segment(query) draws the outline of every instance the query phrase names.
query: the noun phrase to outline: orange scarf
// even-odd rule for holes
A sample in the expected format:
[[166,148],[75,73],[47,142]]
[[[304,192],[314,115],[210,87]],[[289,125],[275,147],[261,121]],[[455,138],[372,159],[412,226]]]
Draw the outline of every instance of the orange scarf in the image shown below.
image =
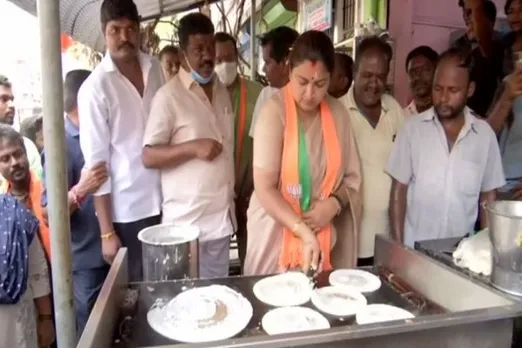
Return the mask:
[[[295,194],[301,192],[301,186],[298,167],[299,149],[299,122],[296,108],[296,104],[289,86],[284,87],[285,119],[284,139],[281,170],[281,192],[286,201],[290,204],[296,213],[301,216],[300,194]],[[335,122],[328,104],[323,100],[320,105],[320,113],[324,147],[324,153],[326,157],[326,172],[321,187],[321,199],[327,199],[333,191],[341,170],[342,165],[340,144],[337,134]],[[283,243],[279,261],[281,270],[297,267],[302,264],[302,241],[294,235],[289,228],[283,227]],[[331,223],[320,231],[317,235],[323,256],[323,268],[327,270],[332,268],[330,257],[332,230]]]
[[[43,214],[43,209],[41,206],[41,199],[43,190],[43,186],[37,174],[31,171],[30,176],[29,198],[30,202],[30,209],[39,222],[39,237],[45,252],[47,260],[50,262],[51,253],[50,240],[50,236],[48,227],[44,219]],[[6,193],[10,193],[11,187],[8,181],[4,180],[2,183],[1,191]]]

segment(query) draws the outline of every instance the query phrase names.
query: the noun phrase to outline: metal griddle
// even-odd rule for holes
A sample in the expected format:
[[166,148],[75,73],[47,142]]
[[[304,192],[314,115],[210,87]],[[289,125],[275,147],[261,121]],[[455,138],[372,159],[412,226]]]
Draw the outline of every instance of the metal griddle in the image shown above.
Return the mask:
[[[481,283],[489,287],[494,291],[500,291],[490,282],[490,277],[474,273],[468,269],[456,265],[453,260],[453,252],[457,249],[458,245],[462,238],[446,238],[444,239],[419,241],[415,243],[415,249],[433,259],[460,273],[464,276]],[[522,318],[519,317],[514,327],[512,348],[522,348]],[[522,302],[522,297],[518,297],[513,295],[501,292],[506,296],[513,300]]]
[[[140,284],[129,284],[127,280],[126,257],[125,249],[119,252],[112,266],[77,348],[115,348],[115,338],[121,333],[125,334],[118,347],[149,348],[204,348],[217,347],[240,348],[250,347],[261,348],[285,348],[289,347],[310,348],[324,347],[331,348],[418,348],[421,343],[422,348],[510,348],[513,334],[513,318],[522,315],[522,303],[502,294],[483,283],[441,263],[432,258],[382,237],[377,237],[375,257],[377,267],[373,269],[384,280],[381,289],[368,298],[369,302],[389,303],[413,312],[417,317],[411,320],[403,320],[367,325],[355,325],[351,319],[344,321],[325,315],[331,322],[331,329],[270,336],[265,334],[259,324],[262,316],[270,309],[255,298],[252,292],[253,285],[261,277],[234,277],[216,280],[203,280]],[[183,286],[203,286],[211,283],[229,285],[240,292],[252,302],[254,315],[246,330],[234,338],[221,341],[197,344],[186,344],[172,341],[157,334],[149,327],[146,318],[147,311],[157,298],[165,297],[172,298],[181,291]],[[137,304],[131,311],[122,307],[122,295],[130,291],[136,294]],[[326,274],[319,281],[320,286],[326,284]]]
[[[245,338],[256,336],[266,336],[261,326],[262,317],[270,310],[274,308],[263,303],[256,298],[252,290],[255,283],[265,277],[231,277],[226,279],[173,281],[158,283],[144,283],[131,285],[131,289],[138,290],[140,295],[135,316],[126,324],[132,326],[132,333],[131,340],[135,347],[151,347],[165,345],[175,345],[181,343],[163,337],[152,329],[147,322],[147,312],[157,299],[172,299],[182,291],[195,287],[200,287],[214,284],[225,285],[237,291],[247,298],[253,306],[254,312],[252,319],[245,330],[236,337]],[[381,277],[382,285],[380,289],[366,296],[368,303],[383,303],[396,306],[412,312],[415,316],[439,313],[442,311],[432,306],[419,306],[405,296],[401,296],[398,289],[393,287],[385,278]],[[355,317],[345,319],[332,316],[321,312],[330,322],[331,327],[338,327],[355,325]],[[329,273],[324,272],[317,279],[319,287],[327,286]],[[308,302],[305,306],[320,312],[312,303]],[[377,268],[364,268],[375,274],[379,273]]]

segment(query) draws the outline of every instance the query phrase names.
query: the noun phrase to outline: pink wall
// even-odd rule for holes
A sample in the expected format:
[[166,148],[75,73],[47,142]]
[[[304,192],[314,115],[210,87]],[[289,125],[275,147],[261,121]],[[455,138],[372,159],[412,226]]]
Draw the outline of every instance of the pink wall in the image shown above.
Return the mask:
[[[395,41],[395,57],[393,71],[394,94],[399,103],[405,106],[410,97],[408,87],[407,77],[405,69],[405,60],[408,53],[414,48],[421,45],[428,45],[440,53],[449,47],[449,35],[453,31],[464,27],[462,14],[457,4],[457,0],[389,0],[390,7],[389,22],[389,30],[392,37]],[[504,0],[493,0],[497,5],[498,15],[503,14]]]

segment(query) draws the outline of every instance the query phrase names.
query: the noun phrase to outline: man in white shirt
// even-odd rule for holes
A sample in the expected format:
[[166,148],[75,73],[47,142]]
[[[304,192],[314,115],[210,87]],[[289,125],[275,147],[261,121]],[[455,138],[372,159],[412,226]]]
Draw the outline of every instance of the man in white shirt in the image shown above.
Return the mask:
[[260,93],[254,109],[249,135],[252,139],[254,134],[255,124],[264,103],[277,91],[288,83],[289,79],[289,69],[287,60],[292,46],[299,35],[297,31],[286,26],[282,26],[274,29],[265,34],[261,39],[262,52],[264,63],[263,70],[270,85],[263,88]]
[[120,0],[104,0],[101,7],[101,22],[108,53],[81,87],[78,98],[80,125],[80,140],[86,167],[90,168],[101,162],[107,162],[109,175],[107,180],[94,195],[94,204],[100,227],[103,255],[106,262],[111,263],[120,246],[128,247],[129,275],[131,281],[142,280],[141,245],[137,238],[138,231],[159,223],[161,199],[158,170],[144,168],[141,158],[143,137],[152,99],[164,81],[160,64],[157,60],[139,51],[139,16],[136,6],[132,1]]
[[[503,186],[505,182],[499,148],[495,134],[487,122],[479,119],[466,105],[468,98],[474,93],[474,83],[470,79],[472,60],[469,53],[464,53],[456,49],[451,49],[441,56],[435,72],[433,87],[433,99],[434,107],[409,120],[397,138],[386,170],[393,179],[390,202],[390,213],[393,238],[413,248],[415,241],[459,237],[473,231],[479,210],[479,202],[493,202],[496,198],[496,189]],[[481,209],[481,228],[487,227],[487,218],[485,211]]]
[[147,168],[157,168],[161,170],[161,185],[163,196],[163,221],[195,226],[200,230],[199,243],[199,276],[203,278],[228,277],[230,236],[235,231],[234,188],[234,112],[227,88],[222,84],[214,73],[215,57],[214,28],[209,18],[201,13],[192,13],[180,19],[178,32],[182,61],[182,67],[176,76],[160,89],[154,99],[143,142],[143,162]]
[[377,37],[369,37],[362,40],[358,46],[354,72],[354,82],[347,95],[343,100],[350,115],[353,132],[361,160],[363,183],[362,189],[363,199],[363,212],[359,234],[358,265],[363,266],[373,265],[375,235],[389,235],[389,195],[391,187],[391,178],[384,172],[393,144],[396,135],[402,127],[404,120],[403,110],[396,100],[390,95],[385,92],[389,67],[389,63],[391,48],[386,42]]
[[419,46],[412,50],[408,55],[406,59],[406,70],[408,74],[410,90],[413,96],[413,99],[409,105],[404,109],[406,118],[408,118],[419,113],[421,113],[428,109],[433,105],[432,100],[432,90],[433,78],[438,58],[438,53],[428,46]]
[[[11,83],[7,77],[0,75],[0,123],[6,124],[12,127],[15,115],[14,96]],[[41,177],[42,173],[41,157],[38,150],[35,145],[30,139],[23,137],[25,149],[31,170]],[[0,175],[0,183],[3,179]]]

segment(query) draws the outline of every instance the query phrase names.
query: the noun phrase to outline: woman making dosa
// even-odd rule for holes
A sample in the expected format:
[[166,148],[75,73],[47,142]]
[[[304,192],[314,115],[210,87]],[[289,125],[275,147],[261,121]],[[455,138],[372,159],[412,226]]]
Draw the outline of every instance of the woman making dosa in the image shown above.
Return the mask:
[[264,104],[255,128],[253,166],[255,188],[248,211],[248,242],[244,271],[246,275],[272,274],[290,269],[301,268],[306,271],[310,268],[316,270],[355,266],[357,257],[357,229],[360,213],[360,198],[361,176],[360,163],[350,124],[348,112],[340,102],[326,94],[334,67],[334,49],[330,39],[320,31],[309,31],[302,34],[295,43],[289,56],[290,82]]

